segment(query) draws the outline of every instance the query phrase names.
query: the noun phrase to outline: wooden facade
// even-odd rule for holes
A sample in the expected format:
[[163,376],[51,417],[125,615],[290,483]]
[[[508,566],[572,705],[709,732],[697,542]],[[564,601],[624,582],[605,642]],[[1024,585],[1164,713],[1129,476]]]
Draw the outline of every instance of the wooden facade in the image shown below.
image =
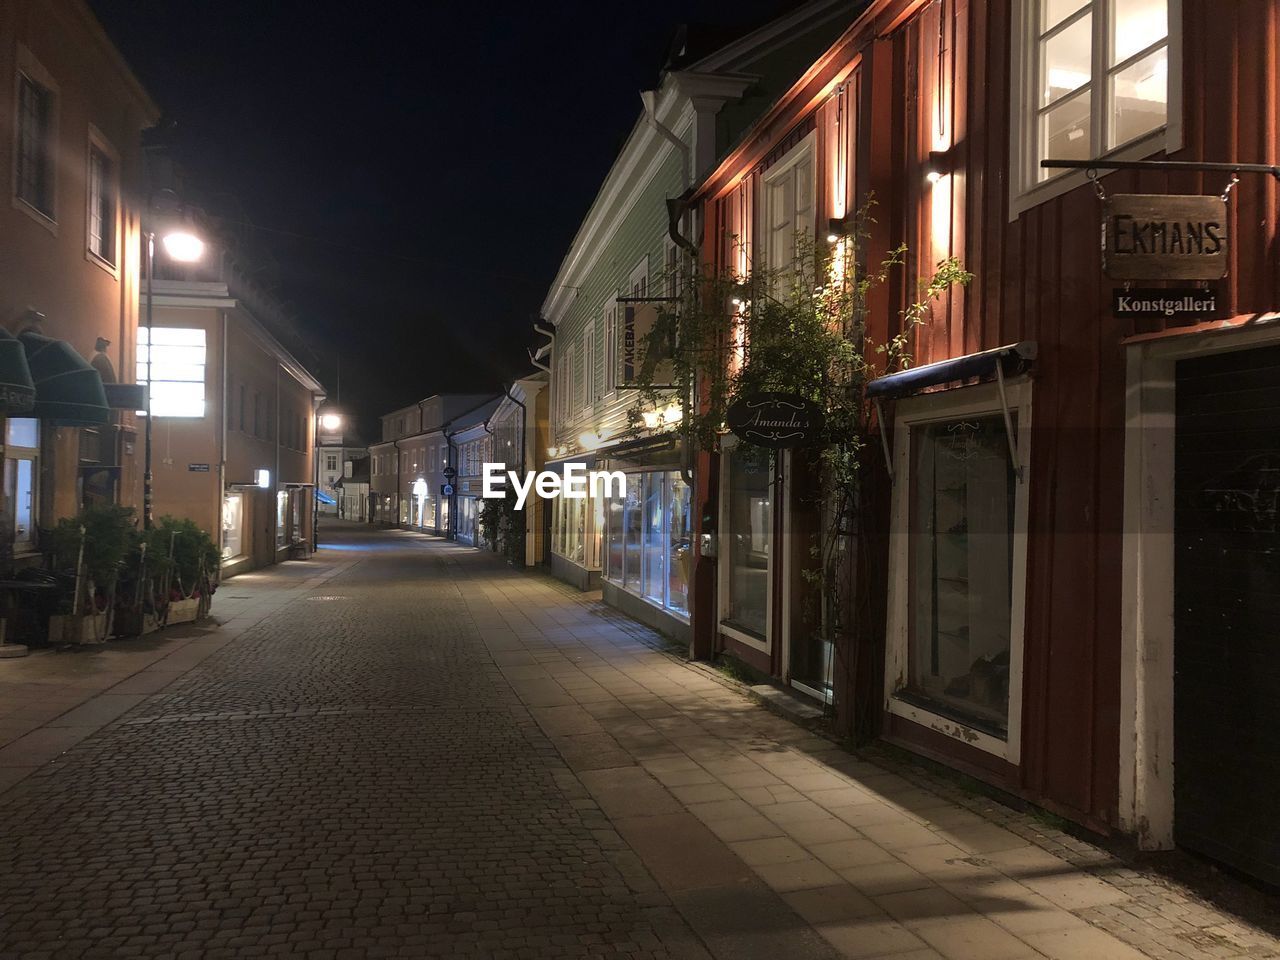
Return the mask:
[[[868,458],[861,557],[859,636],[836,656],[835,703],[844,729],[871,722],[885,736],[1101,831],[1122,828],[1141,834],[1143,762],[1131,746],[1136,681],[1125,653],[1133,607],[1125,546],[1134,508],[1126,503],[1126,468],[1132,477],[1134,346],[1153,339],[1230,334],[1280,310],[1280,235],[1275,227],[1280,178],[1243,174],[1229,198],[1230,266],[1218,288],[1221,317],[1208,324],[1113,319],[1110,295],[1120,283],[1103,276],[1099,238],[1101,210],[1093,185],[1071,173],[1078,186],[1012,211],[1011,118],[1019,103],[1012,73],[1018,0],[878,0],[759,123],[702,185],[703,249],[711,267],[734,266],[742,244],[729,242],[754,230],[753,203],[761,175],[793,144],[816,133],[816,239],[821,243],[828,223],[874,195],[876,223],[864,255],[871,264],[902,243],[910,249],[908,264],[872,296],[868,326],[872,343],[892,337],[909,295],[940,259],[955,255],[974,276],[967,288],[955,288],[914,337],[914,361],[919,365],[1028,340],[1039,346],[1031,377],[1035,414],[1027,487],[1027,547],[1020,756],[1001,760],[945,734],[882,711],[889,484],[882,458]],[[1183,0],[1168,5],[1182,70],[1170,73],[1170,134],[1178,133],[1182,146],[1169,155],[1156,145],[1141,158],[1276,164],[1280,161],[1280,7],[1271,0]],[[1220,194],[1230,181],[1227,173],[1100,171],[1106,193]],[[716,636],[713,563],[702,561],[698,572],[700,616],[694,631],[702,653],[726,647]],[[702,456],[700,503],[717,496],[714,458]],[[947,168],[937,183],[927,179],[931,150],[946,156]],[[757,665],[785,677],[777,656]]]

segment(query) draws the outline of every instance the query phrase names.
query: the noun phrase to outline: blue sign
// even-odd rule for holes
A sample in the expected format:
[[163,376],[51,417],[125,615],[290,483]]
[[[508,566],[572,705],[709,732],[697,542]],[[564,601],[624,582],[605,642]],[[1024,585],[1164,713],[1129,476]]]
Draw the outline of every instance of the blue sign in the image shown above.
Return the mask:
[[441,496],[452,496],[454,493],[454,488],[452,484],[446,483],[441,485]]

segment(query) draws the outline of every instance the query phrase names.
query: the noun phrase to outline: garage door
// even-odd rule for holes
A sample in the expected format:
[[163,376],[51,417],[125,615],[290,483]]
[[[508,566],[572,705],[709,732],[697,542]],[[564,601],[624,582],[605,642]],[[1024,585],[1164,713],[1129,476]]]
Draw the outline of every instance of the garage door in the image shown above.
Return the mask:
[[1177,843],[1272,883],[1280,881],[1280,650],[1280,346],[1179,361],[1177,369],[1175,560],[1175,834]]

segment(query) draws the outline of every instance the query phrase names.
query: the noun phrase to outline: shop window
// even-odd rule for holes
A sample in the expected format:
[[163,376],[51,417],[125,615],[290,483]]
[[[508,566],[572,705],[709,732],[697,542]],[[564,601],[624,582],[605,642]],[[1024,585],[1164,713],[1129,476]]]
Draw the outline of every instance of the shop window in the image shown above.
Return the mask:
[[730,633],[747,642],[767,647],[769,636],[770,560],[772,537],[772,488],[773,458],[767,450],[746,446],[733,446],[724,454],[725,474],[722,492],[724,515],[722,520],[723,594],[721,605],[721,621]]
[[[1088,160],[1138,143],[1165,129],[1171,114],[1171,93],[1176,93],[1179,25],[1170,19],[1170,0],[1033,0],[1018,6],[1024,18],[1015,36],[1020,38],[1014,68],[1021,71],[1021,108],[1015,107],[1015,124],[1026,128],[1014,141],[1019,151],[1027,151],[1013,163],[1020,173],[1015,179],[1021,193],[1051,179],[1063,178],[1069,187],[1077,182],[1062,171],[1040,169],[1041,159]],[[1146,144],[1136,155],[1141,157],[1161,149],[1172,150],[1180,144],[1161,138]]]
[[277,492],[276,517],[276,548],[281,548],[287,545],[288,528],[287,527],[289,494],[282,490]]
[[693,561],[692,545],[693,541],[691,506],[691,490],[679,473],[668,473],[667,478],[667,529],[668,560],[666,605],[673,610],[687,615],[689,611],[688,593]]
[[39,421],[31,418],[9,418],[6,424],[6,432],[4,488],[8,522],[12,535],[15,552],[23,552],[34,547],[37,522],[38,484]]
[[644,523],[642,508],[643,500],[643,474],[628,474],[627,479],[624,515],[623,544],[623,586],[634,593],[640,593],[642,581],[642,550]]
[[602,504],[604,515],[600,522],[605,531],[606,578],[631,592],[682,615],[688,615],[688,587],[692,563],[691,544],[690,489],[677,472],[647,472],[629,474],[626,498],[610,498]]
[[243,496],[239,491],[225,495],[222,516],[222,532],[223,536],[222,559],[227,560],[240,556],[243,552]]
[[[1026,481],[1017,477],[1004,414],[993,388],[982,387],[901,402],[895,437],[894,525],[908,535],[896,538],[889,580],[904,585],[890,605],[890,648],[887,666],[891,711],[941,729],[963,729],[965,741],[1016,762],[1020,694],[1023,578],[1025,565]],[[1030,410],[1028,384],[1010,389],[1009,427],[1017,441],[1024,479]],[[938,716],[961,726],[935,723]]]
[[605,577],[611,581],[621,583],[623,579],[623,531],[626,502],[625,498],[611,497],[606,502],[606,550]]
[[[147,327],[139,327],[136,382],[145,385],[148,380],[148,358],[150,358],[150,374],[154,382],[150,386],[151,414],[157,417],[203,418],[205,413],[206,330],[198,328],[153,327],[149,333]],[[255,395],[255,435],[258,427]],[[149,334],[153,342],[148,341]]]

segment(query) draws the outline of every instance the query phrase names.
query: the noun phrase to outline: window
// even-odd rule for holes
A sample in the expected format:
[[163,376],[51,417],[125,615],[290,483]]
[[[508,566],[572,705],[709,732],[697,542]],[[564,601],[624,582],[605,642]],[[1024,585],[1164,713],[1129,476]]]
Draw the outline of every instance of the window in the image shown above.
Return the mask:
[[139,326],[136,383],[148,383],[148,358],[153,382],[150,386],[151,411],[154,416],[201,418],[205,415],[205,367],[206,359],[205,330],[198,328],[155,327],[149,332],[155,343],[148,343],[148,328]]
[[13,417],[7,420],[5,432],[5,458],[4,487],[7,516],[15,550],[33,549],[37,522],[38,484],[39,420]]
[[223,543],[222,550],[222,558],[226,560],[240,556],[243,551],[242,540],[243,518],[243,498],[241,493],[236,492],[227,494],[224,498],[222,518]]
[[597,333],[598,319],[593,319],[588,321],[584,336],[584,357],[586,401],[587,406],[592,406],[601,394],[596,374]]
[[288,515],[289,495],[287,491],[281,490],[277,492],[276,517],[276,548],[283,548],[288,543]]
[[668,238],[665,242],[664,251],[664,296],[671,299],[677,298],[679,294],[680,266],[679,261],[679,250],[675,243]]
[[[955,736],[1017,764],[1021,666],[1027,482],[1016,477],[1003,412],[995,386],[986,385],[900,401],[896,436],[893,528],[907,534],[896,537],[890,560],[890,582],[901,584],[890,601],[890,644],[885,674],[891,712]],[[1010,419],[1025,477],[1030,413],[1028,383],[1009,389]]]
[[600,504],[598,524],[606,530],[604,575],[607,579],[648,600],[682,615],[688,615],[688,589],[692,560],[692,522],[689,510],[692,491],[676,471],[651,471],[629,475],[626,498],[609,498]]
[[91,142],[89,149],[88,174],[88,192],[87,240],[89,252],[106,264],[116,265],[116,212],[117,208],[115,167],[112,160],[102,148]]
[[242,383],[239,387],[239,430],[244,433],[246,424],[246,386]]
[[261,411],[260,394],[255,391],[253,399],[253,436],[256,438],[261,436]]
[[[1089,159],[1117,151],[1166,127],[1170,116],[1171,55],[1176,51],[1170,35],[1170,0],[1036,0],[1022,5],[1025,20],[1020,31],[1023,47],[1019,59],[1023,100],[1020,122],[1031,126],[1015,133],[1015,141],[1025,153],[1017,162],[1024,191],[1064,173],[1040,168],[1041,159]],[[1169,148],[1164,143],[1145,152]]]
[[53,92],[24,71],[18,76],[18,89],[16,169],[16,189],[18,198],[30,207],[50,219],[54,219]]
[[[330,453],[326,455],[326,469],[331,472],[337,470],[337,462],[338,458],[336,454]],[[415,472],[416,470],[416,463],[415,465]]]
[[763,196],[762,211],[764,219],[760,236],[764,257],[763,265],[772,277],[784,276],[793,271],[805,252],[811,249],[815,236],[815,196],[813,148],[814,140],[812,135],[790,151],[764,174],[762,185]]

